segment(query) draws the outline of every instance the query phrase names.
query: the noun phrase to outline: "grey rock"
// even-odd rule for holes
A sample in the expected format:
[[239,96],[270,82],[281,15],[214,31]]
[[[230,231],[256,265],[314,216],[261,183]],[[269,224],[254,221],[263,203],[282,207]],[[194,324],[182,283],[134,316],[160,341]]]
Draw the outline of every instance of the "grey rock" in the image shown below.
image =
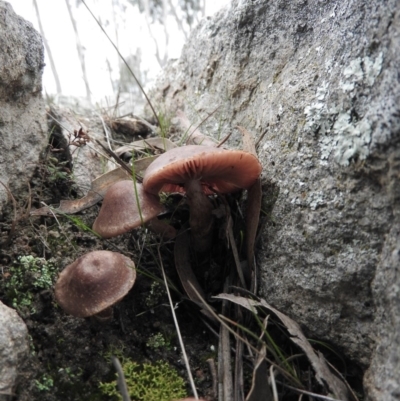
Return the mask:
[[152,94],[154,101],[171,112],[183,107],[195,126],[213,112],[201,128],[206,133],[221,137],[233,130],[230,146],[240,146],[240,134],[234,127],[241,124],[259,138],[263,135],[258,151],[264,167],[264,194],[266,203],[276,201],[258,249],[258,263],[261,270],[261,293],[266,300],[301,324],[308,336],[330,342],[365,371],[372,364],[365,377],[365,389],[370,400],[394,400],[400,398],[400,277],[399,273],[400,143],[400,8],[397,0],[379,0],[346,2],[315,0],[242,1],[235,1],[211,19],[204,20],[192,34],[179,60],[169,65]]
[[[22,190],[27,190],[27,183],[34,170],[40,154],[46,143],[46,122],[44,104],[41,94],[41,82],[44,65],[44,52],[41,38],[30,23],[15,14],[10,4],[0,0],[0,180],[4,185],[9,186],[14,197],[19,198]],[[0,213],[8,196],[4,187],[0,184]]]
[[11,394],[13,394],[14,388],[20,373],[20,367],[29,350],[28,331],[26,326],[15,310],[11,309],[0,302],[0,401],[12,400]]

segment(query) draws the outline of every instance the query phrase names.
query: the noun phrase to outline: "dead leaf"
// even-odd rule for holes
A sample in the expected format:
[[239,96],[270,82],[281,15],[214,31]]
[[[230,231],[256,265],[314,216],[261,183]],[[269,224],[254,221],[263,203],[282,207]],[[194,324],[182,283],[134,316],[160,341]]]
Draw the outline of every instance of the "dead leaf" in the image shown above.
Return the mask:
[[[189,299],[201,306],[203,303],[202,299],[205,299],[205,295],[192,269],[190,259],[190,235],[188,229],[181,229],[176,236],[174,250],[175,265],[182,285]],[[202,312],[213,321],[215,321],[215,319],[209,311],[203,308]],[[193,288],[197,290],[195,292]]]
[[349,401],[349,393],[346,384],[338,377],[332,373],[324,357],[321,353],[316,353],[309,342],[304,335],[299,325],[293,320],[281,312],[270,305],[264,300],[258,301],[226,293],[213,297],[214,298],[227,300],[240,305],[253,312],[255,311],[255,307],[263,307],[274,313],[281,321],[284,324],[291,336],[290,339],[304,351],[314,369],[318,382],[323,386],[327,386],[330,391],[340,400],[345,401]]
[[124,117],[122,118],[114,118],[106,119],[107,124],[115,131],[131,137],[141,135],[143,136],[148,134],[150,131],[154,131],[154,127],[142,120],[142,121],[136,118]]
[[246,398],[246,401],[273,401],[273,396],[267,380],[268,376],[268,364],[265,359],[266,355],[266,347],[267,346],[263,345],[260,350],[258,356],[254,369],[252,379],[252,383],[251,388]]
[[119,156],[124,153],[130,153],[133,151],[144,151],[148,149],[156,148],[162,150],[167,151],[178,146],[167,138],[157,137],[153,138],[147,138],[149,139],[135,141],[129,144],[122,146],[118,148],[114,151]]

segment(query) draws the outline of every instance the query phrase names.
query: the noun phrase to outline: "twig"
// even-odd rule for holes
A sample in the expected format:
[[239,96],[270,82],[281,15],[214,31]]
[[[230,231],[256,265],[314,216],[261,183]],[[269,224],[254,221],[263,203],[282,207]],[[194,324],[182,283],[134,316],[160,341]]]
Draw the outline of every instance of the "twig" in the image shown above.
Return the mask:
[[272,365],[270,368],[270,375],[271,385],[273,393],[274,401],[278,401],[278,396],[276,384],[274,371],[274,367]]
[[[222,383],[223,398],[221,399],[224,401],[233,401],[233,387],[232,370],[231,363],[230,342],[229,331],[226,325],[221,325],[220,328],[219,360],[218,368],[219,372],[218,374],[220,383]],[[222,313],[226,313],[228,308],[227,302],[223,302],[222,309]],[[224,291],[228,289],[229,283],[228,284],[229,276],[224,283]]]
[[214,358],[209,358],[206,362],[208,363],[210,372],[212,379],[212,394],[214,401],[217,397],[217,382],[218,384],[217,376],[216,367]]
[[[200,122],[188,136],[186,140],[186,144],[188,143],[192,135],[196,133],[196,132],[200,127],[202,125],[211,117],[215,114],[215,112],[221,107],[219,106],[211,112],[207,117]],[[187,129],[187,132],[191,127],[190,125]]]
[[122,396],[123,400],[124,401],[131,401],[129,394],[122,367],[117,357],[113,356],[111,358],[114,366],[117,372],[117,382],[118,388]]
[[359,401],[359,400],[355,393],[343,375],[328,361],[326,361],[327,363],[334,372],[342,379],[349,391],[353,397],[355,401]]
[[343,400],[338,400],[338,399],[327,396],[322,395],[304,390],[299,389],[291,386],[282,382],[278,381],[275,382],[287,388],[296,392],[318,398],[329,401],[345,401]]
[[168,297],[173,318],[176,329],[183,357],[186,367],[189,379],[190,384],[194,395],[197,400],[198,396],[192,373],[191,372],[189,362],[181,334],[179,326],[175,312],[174,307],[168,285],[167,279],[164,268],[160,251],[160,245],[157,249],[158,252],[159,260],[164,281],[166,290]]
[[215,146],[218,148],[222,146],[230,137],[232,135],[232,131],[231,131]]
[[99,118],[101,120],[107,141],[109,148],[111,151],[112,149],[110,141],[110,134],[108,128],[105,123],[103,118],[102,117],[99,113],[95,113]]
[[236,347],[235,358],[234,391],[234,401],[243,401],[244,399],[243,394],[244,396],[243,385],[243,352],[244,344],[236,337]]
[[256,148],[257,150],[261,141],[264,137],[268,131],[268,128],[266,128],[264,132],[261,135],[256,142],[255,146]]

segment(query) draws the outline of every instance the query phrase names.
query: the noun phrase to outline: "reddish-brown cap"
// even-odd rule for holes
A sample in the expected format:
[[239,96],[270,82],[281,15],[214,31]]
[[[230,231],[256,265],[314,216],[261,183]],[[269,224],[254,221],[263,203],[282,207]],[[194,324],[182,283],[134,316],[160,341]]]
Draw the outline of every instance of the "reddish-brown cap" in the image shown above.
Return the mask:
[[119,253],[108,251],[93,251],[82,256],[74,262],[66,267],[60,274],[55,286],[55,296],[58,303],[62,308],[66,312],[77,317],[86,317],[94,315],[113,305],[122,299],[132,287],[135,281],[136,275],[134,262],[125,256]]
[[242,189],[249,188],[256,180],[259,176],[262,170],[262,166],[256,157],[250,153],[238,150],[230,150],[206,146],[197,145],[189,145],[169,150],[160,156],[147,168],[143,181],[143,186],[146,191],[155,194],[162,192],[182,192],[182,188],[185,182],[192,180],[200,180],[206,193],[210,194],[214,191],[221,193],[230,193]]
[[[123,180],[112,185],[108,190],[104,198],[103,203],[98,216],[93,225],[93,230],[104,238],[109,238],[117,236],[129,231],[154,218],[165,210],[158,197],[144,191],[142,184],[138,183],[134,184],[133,180]],[[139,200],[140,208],[140,214],[138,206],[137,199]]]

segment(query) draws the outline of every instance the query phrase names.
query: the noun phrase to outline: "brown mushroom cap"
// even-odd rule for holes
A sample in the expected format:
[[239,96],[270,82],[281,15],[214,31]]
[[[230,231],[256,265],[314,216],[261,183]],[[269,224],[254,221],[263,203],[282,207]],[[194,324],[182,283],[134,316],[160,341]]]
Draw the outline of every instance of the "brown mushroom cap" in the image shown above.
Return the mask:
[[147,168],[143,181],[143,186],[146,191],[155,194],[162,192],[182,192],[182,188],[186,182],[193,180],[200,180],[204,190],[209,194],[215,191],[221,193],[229,193],[248,188],[254,183],[259,176],[262,170],[262,166],[256,157],[250,153],[238,150],[229,150],[207,146],[193,145],[189,145],[169,150],[159,157]]
[[[109,238],[117,236],[129,231],[154,218],[165,210],[163,205],[160,203],[159,198],[144,191],[142,184],[136,182],[136,187],[132,180],[124,180],[116,183],[111,186],[106,193],[98,216],[93,225],[93,230],[104,238]],[[141,220],[135,191],[135,187],[139,201],[141,214],[143,221]]]
[[136,274],[134,262],[125,256],[116,252],[106,251],[93,251],[82,256],[74,262],[66,267],[60,274],[55,286],[55,296],[58,303],[65,312],[77,317],[86,317],[94,315],[113,305],[122,299],[129,291],[135,282]]

